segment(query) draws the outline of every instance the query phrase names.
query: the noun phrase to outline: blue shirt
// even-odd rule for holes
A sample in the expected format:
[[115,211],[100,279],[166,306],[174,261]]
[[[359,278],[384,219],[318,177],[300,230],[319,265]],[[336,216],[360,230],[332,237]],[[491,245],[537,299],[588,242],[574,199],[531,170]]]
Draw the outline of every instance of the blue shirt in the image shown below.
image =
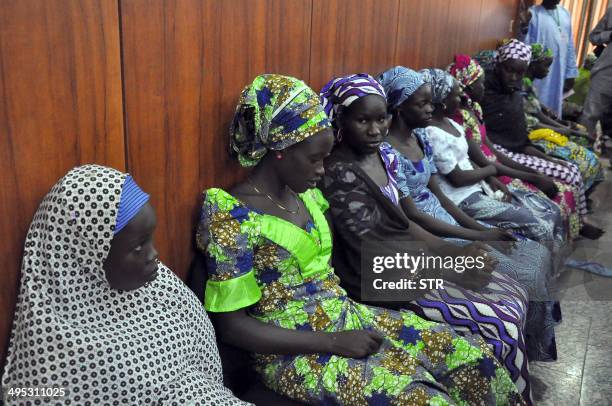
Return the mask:
[[563,87],[565,79],[578,77],[578,72],[576,61],[576,54],[573,42],[573,37],[570,14],[566,9],[559,5],[553,10],[549,10],[540,5],[530,7],[532,18],[529,25],[529,30],[525,39],[526,44],[540,43],[545,45],[553,51],[554,59],[547,77],[542,80],[535,80],[534,83],[540,102],[561,116],[562,109]]

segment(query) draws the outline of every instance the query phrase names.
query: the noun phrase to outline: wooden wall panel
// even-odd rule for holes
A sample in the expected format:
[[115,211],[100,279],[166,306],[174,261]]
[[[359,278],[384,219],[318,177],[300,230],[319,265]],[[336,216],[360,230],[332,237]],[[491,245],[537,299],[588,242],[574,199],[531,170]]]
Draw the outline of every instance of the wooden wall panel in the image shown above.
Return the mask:
[[[449,0],[449,14],[446,33],[448,34],[448,48],[444,47],[439,48],[441,52],[445,54],[443,60],[439,62],[441,66],[445,66],[452,61],[452,56],[458,53],[463,53],[472,54],[480,50],[480,36],[479,29],[481,18],[482,8],[490,6],[493,1],[489,0]],[[448,55],[449,51],[451,55],[449,59]],[[505,15],[506,20],[509,15]]]
[[244,174],[228,156],[228,126],[241,89],[258,74],[269,72],[282,73],[308,79],[309,67],[311,0],[248,0],[214,1],[187,0],[175,1],[124,0],[121,4],[123,33],[125,88],[125,103],[127,114],[128,167],[145,191],[150,193],[158,215],[157,245],[162,259],[181,277],[186,275],[192,255],[193,226],[197,220],[200,191],[211,186],[228,187]]
[[[451,38],[447,32],[448,28],[447,23],[449,16],[449,0],[434,0],[424,1],[400,0],[399,17],[399,26],[396,58],[397,64],[416,69],[442,65],[448,59],[446,49]],[[441,47],[437,44],[446,44]]]
[[0,8],[0,179],[0,233],[2,240],[0,247],[0,368],[2,368],[12,317],[25,234],[38,204],[53,184],[73,166],[94,162],[125,170],[118,15],[117,3],[104,0],[81,2],[65,0],[23,0],[1,3]]
[[[484,0],[481,15],[479,29],[479,36],[478,49],[494,48],[497,44],[498,40],[511,36],[514,25],[518,23],[515,18],[518,11],[518,6],[519,2],[515,0]],[[511,28],[511,20],[514,20]]]
[[361,0],[357,2],[350,0],[313,0],[312,33],[312,50],[310,56],[310,84],[317,91],[333,77],[352,73],[365,72],[375,75],[394,64],[399,12],[399,0]]
[[472,54],[486,47],[491,47],[495,45],[497,39],[510,35],[510,21],[514,18],[518,2],[514,0],[434,0],[426,1],[400,0],[399,19],[399,25],[397,57],[398,64],[404,64],[412,68],[437,67],[445,68],[451,61],[454,55],[458,53]]

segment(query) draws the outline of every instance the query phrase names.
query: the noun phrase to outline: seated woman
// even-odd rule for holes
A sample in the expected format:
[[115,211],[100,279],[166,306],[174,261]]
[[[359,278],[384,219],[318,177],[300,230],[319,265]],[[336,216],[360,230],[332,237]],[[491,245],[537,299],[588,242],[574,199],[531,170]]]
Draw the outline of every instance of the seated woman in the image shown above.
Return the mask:
[[[553,53],[551,49],[542,44],[534,43],[530,45],[532,52],[532,58],[526,75],[523,79],[523,88],[525,100],[525,111],[535,117],[527,117],[529,129],[539,128],[538,124],[545,124],[550,128],[570,138],[570,140],[584,147],[592,148],[596,140],[596,136],[588,133],[585,127],[574,121],[565,120],[560,118],[551,110],[547,107],[539,103],[535,89],[533,86],[533,80],[546,77],[553,62]],[[531,105],[531,109],[527,109],[527,104],[534,99],[538,102]],[[578,86],[578,78],[575,85]],[[584,68],[580,68],[582,73]]]
[[[592,52],[588,52],[586,56],[583,65],[578,69],[579,73],[575,80],[574,85],[572,89],[573,93],[572,95],[563,100],[562,111],[563,120],[558,117],[551,110],[542,105],[542,110],[546,115],[559,121],[563,124],[573,129],[579,129],[588,133],[588,129],[583,125],[577,124],[583,111],[583,109],[589,89],[591,78],[591,71],[598,57]],[[587,139],[580,137],[583,141],[596,141],[590,135]]]
[[[567,136],[573,141],[578,144],[587,147],[592,147],[593,142],[597,142],[596,135],[589,135],[586,128],[575,121],[566,120],[558,117],[555,112],[543,105],[540,105],[541,112],[551,124],[558,126],[561,130],[560,132]],[[578,92],[584,93],[584,83],[578,83],[582,79],[577,77],[574,89],[577,93],[563,101],[564,117],[567,110],[571,112],[570,116],[577,119],[580,114],[584,100],[584,94],[579,96]],[[494,68],[495,59],[497,54],[495,50],[483,50],[476,55],[474,59],[482,68],[489,69]],[[532,62],[536,59],[541,61],[546,59],[552,62],[552,58],[553,54],[551,50],[540,44],[532,44]],[[512,38],[507,38],[500,41],[498,46],[502,46],[511,42]],[[568,102],[568,100],[574,101],[581,98],[582,96],[582,102],[577,104]],[[584,77],[585,68],[580,68],[580,75]],[[585,67],[588,64],[589,54],[585,63]],[[547,62],[543,65],[549,65],[545,68],[551,67]],[[566,109],[566,104],[571,106]],[[576,108],[578,112],[576,116],[575,112]]]
[[[465,235],[474,239],[477,232],[445,223],[431,216],[429,212],[402,210],[407,200],[411,205],[423,203],[426,197],[411,199],[411,195],[398,190],[398,154],[390,145],[381,142],[389,127],[385,93],[373,79],[364,73],[331,80],[321,92],[324,105],[336,128],[339,142],[325,163],[324,192],[330,203],[330,211],[335,229],[334,266],[349,294],[359,300],[366,299],[361,289],[367,278],[361,271],[361,264],[367,256],[363,248],[374,243],[390,244],[396,241],[407,241],[405,247],[420,245],[419,241],[425,242],[429,251],[441,255],[467,255],[474,246],[486,248],[499,262],[489,284],[477,290],[470,290],[468,274],[458,281],[445,283],[444,289],[425,292],[422,298],[410,298],[381,304],[387,307],[400,307],[409,309],[431,320],[447,323],[459,332],[479,333],[494,346],[496,354],[510,372],[525,399],[529,399],[527,360],[523,337],[523,326],[525,322],[525,302],[524,289],[518,286],[514,279],[501,275],[499,269],[511,275],[528,273],[533,279],[535,267],[525,264],[544,251],[526,254],[521,264],[479,243],[468,245],[467,241],[453,240],[453,243],[442,241],[421,228],[449,236]],[[494,240],[509,238],[505,231],[488,230],[472,220],[482,235]],[[440,217],[449,216],[438,203],[434,210]],[[542,287],[545,282],[543,271],[536,278]],[[425,204],[425,211],[436,205]]]
[[585,237],[595,239],[599,238],[603,232],[600,228],[591,225],[585,222],[583,216],[587,215],[587,209],[584,184],[579,169],[573,164],[547,155],[534,145],[529,139],[523,107],[523,98],[521,93],[522,79],[527,70],[531,55],[531,50],[529,46],[513,39],[508,43],[498,48],[495,61],[490,69],[485,69],[485,92],[482,101],[483,117],[487,130],[487,135],[493,143],[496,149],[515,161],[540,173],[544,174],[564,183],[571,188],[581,217],[580,234]]
[[231,128],[231,146],[242,166],[256,166],[248,179],[228,192],[220,189],[207,189],[197,237],[198,246],[207,253],[210,277],[205,290],[206,309],[214,314],[221,340],[253,353],[256,368],[267,386],[287,396],[313,404],[363,405],[368,404],[520,404],[521,400],[507,372],[495,359],[491,349],[478,337],[460,337],[446,326],[424,320],[413,313],[391,311],[359,304],[348,298],[331,266],[332,236],[324,214],[328,204],[315,185],[323,176],[323,161],[332,148],[333,138],[328,119],[316,94],[301,81],[290,77],[268,74],[258,76],[242,93]]
[[456,55],[454,61],[449,67],[449,72],[461,84],[461,108],[450,117],[464,128],[468,144],[468,154],[473,161],[480,166],[486,166],[489,162],[496,167],[499,181],[513,190],[513,195],[527,207],[550,207],[549,201],[543,200],[547,197],[551,198],[560,209],[563,220],[563,226],[559,225],[557,234],[567,236],[572,239],[578,236],[580,222],[579,218],[571,189],[563,183],[520,164],[514,161],[496,149],[486,135],[486,127],[483,120],[481,107],[479,103],[484,95],[484,83],[485,73],[476,60],[472,59],[466,55]]
[[[6,405],[46,404],[53,402],[76,404],[195,404],[248,405],[233,396],[223,385],[221,366],[212,325],[196,297],[159,259],[152,240],[157,218],[147,198],[129,175],[98,165],[86,165],[73,169],[52,188],[39,207],[26,238],[20,286],[6,364],[2,378],[3,398]],[[38,397],[11,396],[9,388],[57,388]]]
[[547,115],[539,102],[533,82],[534,79],[542,79],[548,76],[549,68],[553,61],[552,51],[540,44],[531,44],[532,57],[529,67],[523,81],[524,108],[529,136],[533,144],[544,150],[546,154],[571,162],[578,167],[582,176],[587,193],[592,190],[593,186],[603,180],[603,169],[598,157],[594,152],[576,142],[577,138],[586,139],[587,134],[577,130],[573,130]]
[[[496,179],[497,169],[491,164],[477,168],[470,162],[468,155],[468,145],[462,128],[449,118],[460,106],[460,90],[458,82],[449,74],[439,69],[428,69],[421,72],[424,81],[430,85],[434,110],[429,126],[424,130],[431,146],[436,168],[444,176],[440,178],[440,186],[443,192],[468,215],[482,222],[507,229],[533,240],[549,245],[553,241],[563,237],[554,235],[558,230],[560,212],[552,203],[540,207],[532,205],[533,211],[521,205],[519,200],[508,191],[503,184]],[[500,191],[494,193],[493,189]],[[500,192],[502,197],[498,198]]]

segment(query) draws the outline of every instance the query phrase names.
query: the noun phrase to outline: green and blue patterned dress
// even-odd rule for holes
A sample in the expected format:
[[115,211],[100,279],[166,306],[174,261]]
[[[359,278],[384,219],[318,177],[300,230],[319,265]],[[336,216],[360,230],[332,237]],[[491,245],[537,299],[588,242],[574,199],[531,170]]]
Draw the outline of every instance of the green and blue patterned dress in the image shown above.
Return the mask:
[[205,194],[202,216],[197,233],[198,247],[207,253],[209,276],[205,297],[205,308],[211,312],[229,312],[245,308],[250,316],[270,325],[295,330],[336,332],[359,329],[369,329],[381,333],[385,338],[378,352],[365,358],[355,359],[329,354],[287,355],[253,354],[256,369],[267,386],[288,397],[313,404],[378,405],[515,405],[523,402],[507,371],[496,360],[490,347],[478,336],[461,337],[445,325],[427,321],[409,312],[398,312],[360,304],[348,298],[330,264],[332,245],[331,234],[323,211],[327,209],[327,202],[317,188],[299,195],[313,220],[303,229],[282,219],[256,211],[221,189],[208,189]]

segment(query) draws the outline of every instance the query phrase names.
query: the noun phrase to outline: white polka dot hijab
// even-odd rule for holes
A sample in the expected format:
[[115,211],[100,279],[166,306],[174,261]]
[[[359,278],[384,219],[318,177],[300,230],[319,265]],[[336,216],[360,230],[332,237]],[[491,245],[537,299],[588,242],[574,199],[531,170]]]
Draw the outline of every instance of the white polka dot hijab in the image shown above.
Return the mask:
[[94,165],[87,165],[73,169],[52,188],[38,208],[26,238],[22,267],[21,282],[14,318],[7,359],[2,380],[2,396],[6,405],[57,404],[131,404],[161,404],[240,405],[245,403],[237,399],[223,386],[220,360],[211,323],[198,300],[169,269],[159,262],[157,280],[133,291],[113,290],[106,281],[103,265],[110,249],[122,187],[127,175],[110,168]]

